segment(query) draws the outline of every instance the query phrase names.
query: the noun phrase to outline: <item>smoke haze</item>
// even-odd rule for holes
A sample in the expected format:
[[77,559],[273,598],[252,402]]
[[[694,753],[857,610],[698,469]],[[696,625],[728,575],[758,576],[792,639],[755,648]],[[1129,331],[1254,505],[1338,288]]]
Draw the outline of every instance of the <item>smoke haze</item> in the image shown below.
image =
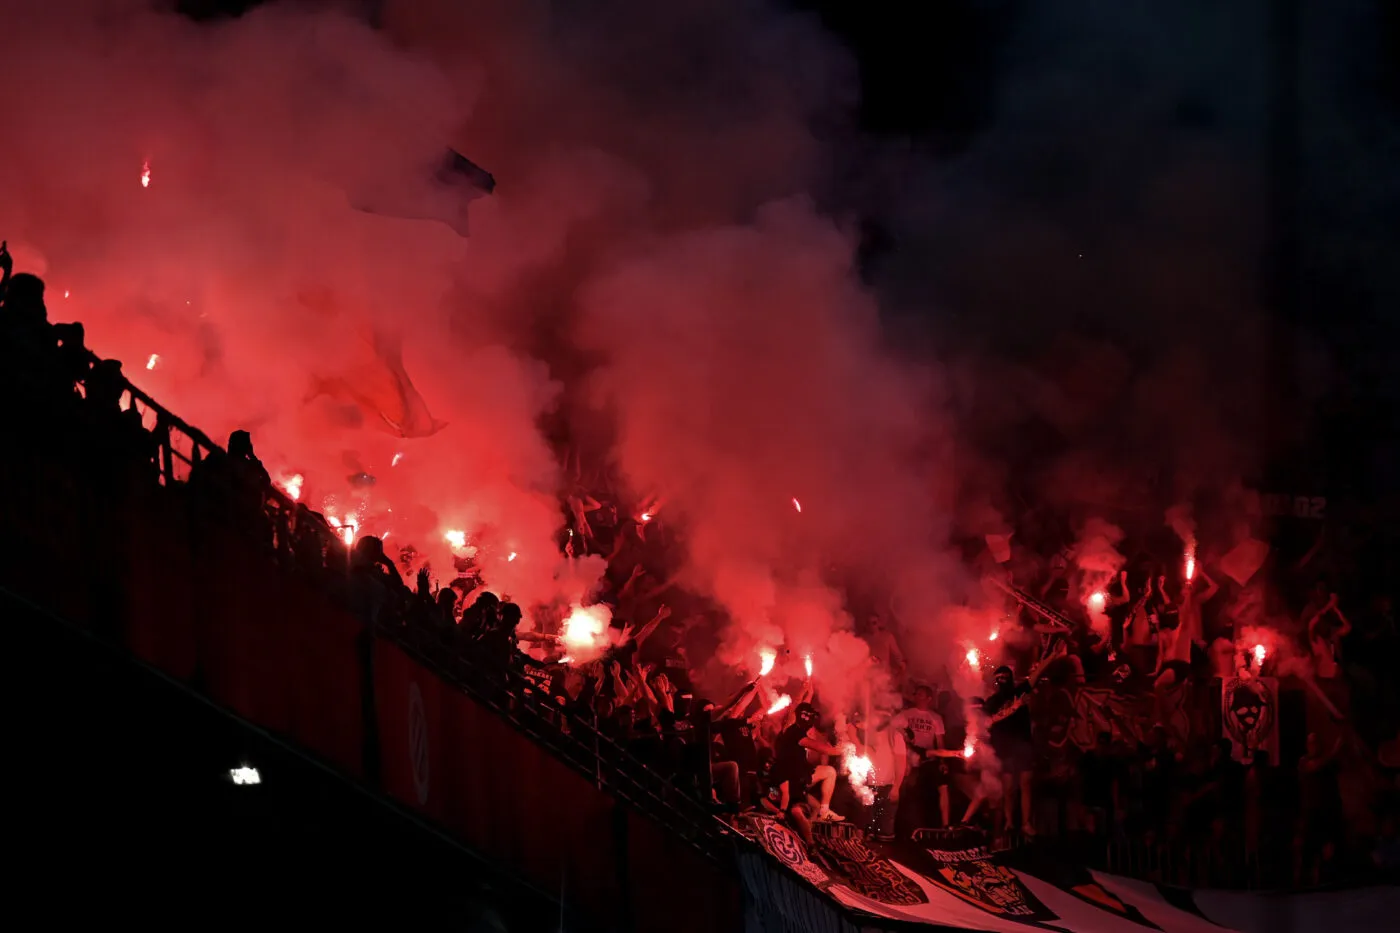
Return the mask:
[[[0,70],[7,86],[32,89],[11,101],[1,224],[24,267],[46,274],[51,318],[84,320],[91,344],[173,409],[217,437],[248,427],[273,476],[305,475],[304,502],[447,560],[446,531],[465,528],[490,586],[525,603],[577,600],[588,585],[558,557],[560,465],[540,426],[554,412],[601,414],[616,464],[635,496],[660,495],[689,555],[683,582],[717,599],[735,619],[724,652],[739,667],[775,632],[827,672],[855,673],[862,661],[830,569],[837,565],[896,591],[907,617],[931,623],[960,576],[943,551],[948,529],[935,495],[944,431],[933,372],[893,360],[883,347],[876,304],[854,274],[852,233],[814,205],[825,169],[813,122],[838,120],[854,95],[845,56],[810,21],[757,4],[625,4],[593,9],[537,4],[386,4],[380,34],[334,8],[271,4],[237,20],[197,25],[136,2],[87,2],[48,12],[6,2]],[[388,215],[458,217],[462,195],[432,186],[448,143],[496,172],[498,191],[471,204],[468,240],[444,223]],[[363,472],[376,478],[367,490],[346,480]]]
[[[90,344],[176,412],[217,437],[247,427],[273,476],[305,475],[304,501],[447,561],[447,530],[466,529],[489,587],[530,605],[583,600],[601,569],[557,556],[566,473],[547,423],[566,421],[575,442],[605,448],[636,499],[658,497],[688,556],[681,582],[729,610],[719,656],[732,668],[753,668],[760,645],[811,654],[829,696],[850,690],[865,668],[838,577],[893,596],[912,656],[928,671],[962,656],[961,637],[985,639],[989,607],[949,547],[950,535],[1004,534],[1036,504],[1066,516],[1074,528],[1016,531],[1029,547],[1078,541],[1084,581],[1117,571],[1126,514],[1188,516],[1204,488],[1234,488],[1258,463],[1265,321],[1260,312],[1262,79],[1258,5],[1183,4],[1151,21],[1133,3],[1033,4],[1015,21],[992,125],[955,158],[938,161],[868,145],[849,130],[858,92],[850,57],[809,18],[760,3],[391,2],[380,4],[379,33],[349,14],[362,3],[270,4],[234,21],[197,25],[136,0],[81,0],[44,6],[0,0],[0,77],[9,89],[0,228],[24,268],[47,277],[51,320],[84,320]],[[876,291],[860,282],[854,218],[842,213],[834,150],[871,156],[858,200],[874,198],[902,246],[879,265]],[[496,174],[496,193],[475,200],[433,181],[448,144]],[[882,325],[901,322],[899,354]]]

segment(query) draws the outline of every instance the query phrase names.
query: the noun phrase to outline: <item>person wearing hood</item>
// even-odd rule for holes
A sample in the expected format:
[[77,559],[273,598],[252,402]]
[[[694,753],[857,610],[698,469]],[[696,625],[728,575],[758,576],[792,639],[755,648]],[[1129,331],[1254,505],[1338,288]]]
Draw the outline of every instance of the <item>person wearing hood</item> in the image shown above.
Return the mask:
[[803,702],[795,708],[793,724],[781,733],[775,746],[779,771],[783,782],[787,787],[787,804],[789,811],[802,808],[814,789],[817,795],[810,801],[815,803],[814,821],[831,822],[843,821],[844,817],[831,811],[830,804],[835,789],[837,774],[835,768],[828,763],[814,764],[809,760],[809,750],[826,759],[842,754],[842,750],[832,744],[818,731],[819,713],[810,703]]

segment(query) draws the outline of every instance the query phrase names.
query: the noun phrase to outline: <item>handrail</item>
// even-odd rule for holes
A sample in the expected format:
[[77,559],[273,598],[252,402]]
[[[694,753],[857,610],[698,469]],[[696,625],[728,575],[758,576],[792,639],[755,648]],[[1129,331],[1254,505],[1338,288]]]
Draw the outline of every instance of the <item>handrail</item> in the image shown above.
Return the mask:
[[[734,831],[703,805],[639,761],[590,722],[555,711],[545,717],[538,704],[520,688],[526,681],[513,671],[491,670],[438,638],[424,625],[416,624],[411,614],[404,625],[378,624],[374,632],[398,645],[456,689],[471,695],[571,767],[666,827],[709,858],[720,859],[736,842]],[[189,424],[122,375],[121,409],[137,408],[143,428],[152,434],[157,444],[155,463],[162,486],[184,485],[199,462],[227,452],[206,434]],[[293,540],[310,531],[318,540],[321,570],[335,571],[335,579],[349,563],[344,557],[328,560],[330,554],[344,555],[345,542],[322,521],[303,521],[301,516],[316,514],[308,507],[302,507],[272,484],[264,490],[264,511],[270,522],[274,548],[279,556],[301,558],[287,561],[291,569],[304,566],[305,552],[295,553]],[[314,573],[308,576],[320,590],[331,577]],[[89,372],[102,358],[89,351],[86,358]],[[175,439],[181,435],[189,441],[189,453],[182,451]],[[481,690],[483,684],[494,686],[498,690]],[[82,393],[83,382],[74,383]]]

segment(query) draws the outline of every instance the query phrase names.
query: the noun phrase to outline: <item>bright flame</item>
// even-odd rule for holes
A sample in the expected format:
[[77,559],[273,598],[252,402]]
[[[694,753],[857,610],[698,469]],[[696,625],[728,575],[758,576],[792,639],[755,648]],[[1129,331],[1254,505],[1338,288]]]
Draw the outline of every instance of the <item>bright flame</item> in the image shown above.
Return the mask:
[[1106,604],[1106,594],[1100,591],[1091,594],[1088,601],[1089,608],[1094,612],[1102,612]]
[[791,501],[796,511],[800,514],[802,511],[802,507],[800,501],[794,497]]
[[804,664],[806,675],[809,678],[813,675],[813,662],[810,655],[804,658]]
[[999,630],[993,630],[990,634],[988,640],[993,642],[997,640],[999,636]]
[[641,523],[647,523],[651,521],[653,516],[650,512],[643,512],[640,517]]
[[63,296],[65,299],[69,298],[70,294],[70,290],[65,290],[63,294]]
[[782,694],[770,707],[767,712],[768,715],[772,715],[782,711],[790,706],[792,701],[790,695]]
[[391,467],[397,466],[400,461],[402,460],[403,456],[403,452],[396,452],[393,456],[391,463]]
[[769,649],[763,649],[759,652],[761,663],[760,672],[760,676],[767,676],[772,670],[776,660],[776,652]]
[[1266,646],[1261,643],[1254,646],[1252,651],[1256,666],[1262,667],[1267,655],[1267,651]]
[[256,785],[261,783],[260,774],[256,768],[246,766],[230,769],[230,778],[235,785]]
[[611,618],[610,610],[604,605],[583,606],[575,604],[564,622],[560,639],[568,651],[569,664],[576,659],[588,660],[607,647],[607,631]]
[[467,538],[466,532],[462,530],[447,530],[444,535],[445,540],[454,548],[461,548],[465,547]]
[[868,805],[874,802],[874,793],[868,785],[870,779],[874,777],[874,769],[873,764],[867,756],[856,755],[856,745],[848,743],[843,747],[843,767],[847,774],[850,785],[862,802]]
[[965,656],[967,662],[969,666],[975,668],[980,667],[981,661],[980,651],[975,647],[968,650]]
[[508,554],[507,559],[508,562],[514,561],[517,557],[517,553],[512,551]]
[[140,183],[143,188],[148,188],[151,182],[151,170],[149,160],[143,161],[142,171],[140,177]]
[[964,743],[963,756],[966,760],[972,758],[975,753],[975,745],[970,739]]
[[333,528],[338,529],[340,537],[347,547],[353,546],[356,536],[358,524],[354,519],[348,517],[343,521],[331,515],[326,515],[327,521]]
[[1194,555],[1188,554],[1185,559],[1185,580],[1190,581],[1194,578],[1196,563]]
[[301,494],[304,481],[304,477],[300,474],[294,474],[282,480],[280,484],[287,496],[294,501],[299,501]]
[[148,371],[155,369],[160,359],[159,355],[153,352],[149,357],[145,367]]

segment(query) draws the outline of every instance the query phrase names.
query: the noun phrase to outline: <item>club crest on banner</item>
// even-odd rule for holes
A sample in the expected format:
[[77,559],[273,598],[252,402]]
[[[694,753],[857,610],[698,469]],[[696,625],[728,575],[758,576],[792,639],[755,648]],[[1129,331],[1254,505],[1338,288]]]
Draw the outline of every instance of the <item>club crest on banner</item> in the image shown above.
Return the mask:
[[986,849],[978,848],[950,851],[923,849],[924,863],[919,869],[931,883],[990,914],[1031,923],[1057,920],[1057,915],[1037,899],[1010,868],[994,862]]
[[814,846],[813,859],[827,869],[834,883],[843,883],[857,894],[883,904],[902,907],[908,907],[928,903],[928,898],[922,888],[906,876],[890,861],[871,849],[859,834],[844,835],[821,832],[814,828]]
[[808,858],[804,846],[796,833],[784,825],[771,819],[757,819],[750,825],[750,834],[756,834],[764,849],[786,866],[795,871],[808,882],[819,887],[826,885],[829,879],[825,872]]

